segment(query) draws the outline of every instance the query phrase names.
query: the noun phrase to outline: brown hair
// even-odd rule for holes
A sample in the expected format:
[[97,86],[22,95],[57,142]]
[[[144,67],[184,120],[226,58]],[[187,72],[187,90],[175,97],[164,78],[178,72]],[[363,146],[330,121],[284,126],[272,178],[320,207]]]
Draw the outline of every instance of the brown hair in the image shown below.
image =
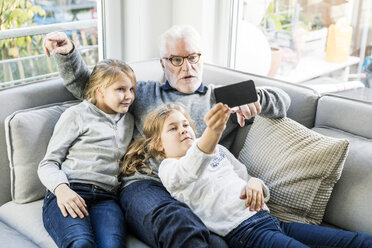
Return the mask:
[[134,72],[130,66],[123,61],[114,59],[106,59],[97,63],[93,70],[91,74],[88,82],[85,87],[84,92],[84,98],[91,101],[94,105],[97,101],[96,96],[96,89],[101,87],[106,88],[113,84],[119,75],[124,75],[130,79],[132,83],[134,89],[136,89],[136,78]]
[[169,103],[156,109],[149,114],[146,118],[144,122],[143,133],[143,137],[137,140],[131,144],[125,156],[123,165],[121,169],[121,173],[126,176],[130,176],[135,173],[144,174],[138,170],[142,168],[149,169],[148,175],[152,173],[151,169],[146,165],[146,161],[150,158],[154,158],[157,160],[162,160],[166,157],[164,153],[154,148],[161,143],[161,135],[164,123],[167,117],[173,112],[178,111],[182,113],[186,118],[194,130],[194,125],[191,118],[182,105],[174,103]]

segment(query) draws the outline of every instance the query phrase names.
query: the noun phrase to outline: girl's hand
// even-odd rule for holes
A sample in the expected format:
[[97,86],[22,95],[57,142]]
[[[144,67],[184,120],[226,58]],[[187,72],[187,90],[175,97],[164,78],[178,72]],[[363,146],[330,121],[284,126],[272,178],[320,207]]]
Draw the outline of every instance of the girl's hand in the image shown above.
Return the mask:
[[219,134],[223,134],[222,133],[226,127],[226,124],[232,111],[230,109],[226,104],[218,103],[207,113],[204,119],[205,122],[207,126],[210,130],[215,132]]
[[87,209],[86,211],[87,206],[84,199],[67,185],[68,184],[59,184],[54,191],[54,192],[57,198],[57,203],[63,216],[66,217],[70,214],[72,218],[76,218],[78,215],[81,219],[85,217],[83,216],[87,216],[89,215]]
[[257,211],[263,210],[264,204],[264,199],[262,187],[262,183],[258,180],[254,178],[251,178],[247,183],[242,192],[240,196],[240,199],[246,199],[246,203],[245,204],[247,208],[248,206],[250,211]]
[[199,149],[205,153],[209,154],[213,153],[226,126],[227,121],[231,113],[231,111],[228,106],[221,103],[218,103],[208,112],[204,118],[205,124],[206,122],[207,127],[203,133],[198,143]]

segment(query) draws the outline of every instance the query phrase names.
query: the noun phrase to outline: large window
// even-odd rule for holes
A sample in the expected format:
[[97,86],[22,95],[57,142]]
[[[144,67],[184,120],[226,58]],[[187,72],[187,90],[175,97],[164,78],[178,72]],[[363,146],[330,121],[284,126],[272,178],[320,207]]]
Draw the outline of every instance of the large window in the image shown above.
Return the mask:
[[42,46],[43,39],[45,34],[54,31],[64,31],[74,43],[77,49],[79,49],[88,65],[92,66],[98,61],[98,49],[97,20],[96,22],[97,12],[96,1],[88,0],[2,0],[0,3],[0,89],[17,85],[24,84],[49,78],[58,76],[58,71],[53,59],[45,56]]
[[[0,87],[6,87],[58,76],[58,72],[53,60],[46,58],[42,49],[43,35],[54,30],[65,31],[80,51],[89,66],[94,65],[98,59],[98,45],[104,47],[100,51],[102,57],[117,58],[131,61],[159,57],[156,40],[160,34],[173,25],[190,24],[202,34],[204,49],[203,57],[206,62],[229,67],[240,70],[289,82],[302,84],[314,79],[327,76],[335,80],[346,81],[358,80],[365,83],[364,77],[366,66],[371,60],[372,34],[372,1],[368,0],[214,0],[162,1],[144,0],[102,1],[102,35],[101,39],[106,44],[98,44],[97,25],[96,18],[97,14],[96,1],[84,0],[1,0],[0,8]],[[331,29],[335,23],[349,25],[352,31],[344,37],[335,36],[328,38]],[[343,55],[341,51],[346,51],[341,59],[332,61],[326,55]]]
[[236,0],[237,10],[235,14],[236,21],[236,46],[233,52],[233,67],[245,71],[266,76],[293,83],[317,83],[308,81],[322,77],[322,82],[330,78],[329,82],[333,83],[357,80],[352,86],[363,86],[360,82],[368,86],[365,80],[366,65],[372,61],[372,2],[367,0]]

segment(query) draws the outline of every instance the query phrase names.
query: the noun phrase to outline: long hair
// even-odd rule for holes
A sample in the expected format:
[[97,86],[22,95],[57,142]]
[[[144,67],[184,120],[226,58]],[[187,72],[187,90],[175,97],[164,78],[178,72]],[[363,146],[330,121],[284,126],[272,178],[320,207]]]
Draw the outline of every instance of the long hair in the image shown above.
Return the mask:
[[159,161],[163,160],[165,158],[165,154],[162,152],[157,150],[156,147],[161,144],[161,135],[165,120],[171,114],[176,111],[181,112],[189,122],[192,128],[195,129],[191,118],[185,109],[179,104],[173,103],[169,103],[156,109],[147,116],[144,122],[143,133],[143,137],[133,142],[130,146],[124,158],[123,165],[121,169],[121,173],[125,176],[130,176],[135,173],[144,174],[141,171],[142,168],[148,169],[149,172],[146,174],[150,175],[153,171],[146,165],[146,161],[150,158],[153,158]]
[[101,87],[106,88],[113,84],[117,78],[121,75],[123,75],[127,77],[131,80],[133,88],[136,89],[136,78],[132,68],[123,61],[119,60],[111,59],[106,59],[97,63],[93,70],[91,74],[88,82],[85,87],[84,92],[84,98],[91,101],[94,105],[97,101],[96,94],[96,89]]

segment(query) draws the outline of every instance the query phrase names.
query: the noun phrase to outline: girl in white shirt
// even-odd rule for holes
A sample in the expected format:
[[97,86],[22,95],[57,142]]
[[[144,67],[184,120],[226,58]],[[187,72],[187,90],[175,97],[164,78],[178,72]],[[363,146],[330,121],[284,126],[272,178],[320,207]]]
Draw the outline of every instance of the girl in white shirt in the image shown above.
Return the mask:
[[343,231],[302,223],[285,223],[270,215],[269,210],[265,203],[269,198],[269,190],[261,180],[249,176],[246,167],[241,163],[225,148],[218,144],[232,110],[226,105],[218,103],[207,114],[204,119],[207,126],[200,139],[196,138],[191,118],[179,104],[168,104],[157,109],[147,116],[143,128],[144,137],[131,145],[124,159],[123,173],[138,173],[141,168],[146,166],[146,162],[150,157],[162,161],[159,167],[159,176],[166,189],[178,200],[184,202],[196,213],[210,230],[224,237],[231,247],[365,247],[372,247],[372,236],[364,233]]

